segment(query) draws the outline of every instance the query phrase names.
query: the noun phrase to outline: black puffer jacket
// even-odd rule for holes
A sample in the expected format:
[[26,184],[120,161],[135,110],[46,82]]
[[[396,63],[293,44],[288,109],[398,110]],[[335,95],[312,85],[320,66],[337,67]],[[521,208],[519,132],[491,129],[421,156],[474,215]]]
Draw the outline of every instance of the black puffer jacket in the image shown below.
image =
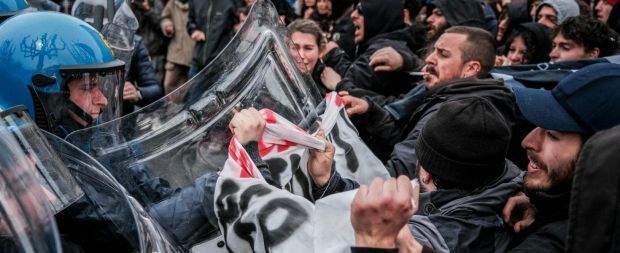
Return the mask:
[[235,12],[240,3],[236,0],[189,0],[189,7],[187,29],[190,36],[193,32],[197,30],[201,31],[205,34],[206,40],[202,42],[197,42],[194,49],[192,64],[196,65],[199,70],[206,66],[227,44],[231,39],[234,34],[233,27],[237,20]]
[[[130,64],[129,72],[127,72],[125,80],[133,83],[140,92],[142,98],[135,105],[143,107],[150,104],[165,95],[162,87],[156,76],[155,70],[149,56],[149,53],[142,38],[137,35],[134,40],[136,45],[132,57]],[[134,111],[134,104],[124,101],[123,104],[123,116]]]
[[[407,175],[411,178],[415,177],[415,169],[417,158],[414,146],[421,130],[426,123],[436,112],[443,102],[458,98],[476,96],[485,98],[492,102],[504,116],[511,126],[514,121],[514,98],[512,92],[500,81],[489,79],[466,78],[449,81],[437,84],[427,92],[422,103],[419,98],[411,99],[412,97],[421,97],[420,92],[409,94],[401,100],[412,99],[405,106],[389,106],[389,110],[384,109],[367,97],[365,98],[370,106],[368,112],[356,118],[355,121],[364,121],[365,125],[358,125],[358,130],[366,143],[380,159],[386,163],[386,167],[392,176]],[[397,119],[394,115],[399,115]]]

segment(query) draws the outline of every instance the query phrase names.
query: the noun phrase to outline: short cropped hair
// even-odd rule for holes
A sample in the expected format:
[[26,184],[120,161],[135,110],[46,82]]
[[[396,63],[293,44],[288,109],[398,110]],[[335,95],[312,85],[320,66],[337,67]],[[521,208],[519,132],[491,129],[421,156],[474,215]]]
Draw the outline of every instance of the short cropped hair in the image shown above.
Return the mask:
[[480,28],[468,26],[454,26],[448,29],[443,33],[453,33],[467,35],[465,43],[461,44],[459,48],[462,50],[462,61],[465,63],[471,61],[480,61],[481,69],[477,76],[478,77],[484,77],[488,75],[490,70],[494,67],[496,54],[495,54],[497,47],[495,39],[488,31]]

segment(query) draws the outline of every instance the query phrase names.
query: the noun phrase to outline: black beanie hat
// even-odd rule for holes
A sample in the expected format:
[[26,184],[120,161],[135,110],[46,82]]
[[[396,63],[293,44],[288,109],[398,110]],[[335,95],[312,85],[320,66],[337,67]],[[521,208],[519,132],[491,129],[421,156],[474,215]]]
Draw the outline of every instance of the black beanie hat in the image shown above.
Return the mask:
[[479,97],[469,97],[446,102],[440,107],[435,115],[425,124],[415,145],[418,161],[426,171],[439,180],[453,185],[471,189],[479,187],[501,176],[505,168],[505,159],[511,135],[511,129],[502,114],[486,99]]

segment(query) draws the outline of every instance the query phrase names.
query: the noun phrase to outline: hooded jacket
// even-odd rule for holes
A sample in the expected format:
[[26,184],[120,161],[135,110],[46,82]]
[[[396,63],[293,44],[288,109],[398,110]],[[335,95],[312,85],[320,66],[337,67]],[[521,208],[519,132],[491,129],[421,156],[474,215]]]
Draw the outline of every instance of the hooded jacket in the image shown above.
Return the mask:
[[523,182],[523,172],[508,160],[503,175],[493,182],[478,188],[472,192],[465,192],[453,189],[441,189],[433,192],[421,193],[420,195],[418,211],[408,225],[416,240],[425,247],[431,248],[436,252],[504,252],[511,237],[505,229],[503,221],[500,215],[502,209],[508,198],[521,189]]
[[587,251],[592,252],[620,252],[620,246],[618,240],[620,233],[620,200],[616,197],[620,195],[620,169],[620,160],[618,156],[620,149],[620,126],[597,133],[586,142],[581,151],[580,156],[577,162],[571,194],[567,244],[566,245],[566,252],[570,253]]
[[466,26],[470,26],[482,28],[485,28],[485,17],[483,7],[479,1],[475,0],[434,0],[434,5],[441,10],[447,21],[450,26],[457,26],[461,25]]
[[569,17],[579,16],[580,12],[579,6],[575,0],[545,0],[539,4],[536,8],[536,14],[535,18],[537,21],[538,14],[542,8],[547,5],[552,7],[556,11],[557,15],[557,23],[558,25],[564,22]]
[[[506,160],[505,170],[499,178],[470,192],[454,189],[442,189],[432,192],[421,193],[419,200],[417,212],[409,222],[408,226],[416,241],[423,246],[423,252],[436,252],[440,253],[459,252],[505,252],[512,237],[504,227],[504,223],[500,215],[506,201],[523,187],[523,172],[514,164]],[[398,249],[372,248],[360,248],[352,247],[351,252],[356,253],[376,252],[377,253],[398,252]],[[336,180],[332,181],[337,185],[351,180],[339,177],[335,172],[333,176]],[[343,191],[334,190],[324,196]]]
[[533,20],[529,13],[528,6],[527,2],[512,2],[507,4],[506,9],[506,14],[508,17],[508,24],[504,32],[503,38],[498,44],[503,46],[513,30],[523,23],[530,22]]
[[[550,61],[549,55],[552,49],[552,45],[551,32],[547,27],[539,23],[529,22],[529,23],[520,24],[519,28],[528,32],[531,34],[534,41],[530,44],[534,45],[533,51],[530,51],[532,56],[529,60],[529,64],[534,64],[546,62]],[[529,51],[533,49],[528,48]]]
[[[392,47],[403,56],[404,66],[414,65],[414,55],[407,45],[414,43],[409,41],[411,37],[405,25],[402,11],[393,10],[403,10],[403,2],[396,0],[379,1],[375,0],[361,0],[364,19],[364,39],[357,45],[355,61],[344,60],[340,57],[334,57],[334,53],[344,57],[346,54],[338,54],[337,50],[333,50],[325,57],[331,60],[325,60],[325,64],[337,70],[343,78],[336,89],[349,91],[351,95],[358,96],[367,95],[367,91],[386,96],[396,96],[405,93],[411,89],[413,81],[407,72],[403,70],[388,72],[375,72],[373,67],[369,65],[371,55],[378,50],[385,47]],[[340,71],[344,69],[344,74]]]
[[511,127],[515,119],[514,112],[515,104],[513,94],[501,81],[490,79],[464,78],[436,84],[431,90],[427,90],[423,87],[418,87],[401,99],[389,105],[384,109],[372,101],[369,97],[365,97],[369,105],[368,112],[353,119],[365,123],[357,125],[361,136],[369,147],[380,159],[386,163],[386,167],[392,176],[407,175],[411,178],[416,177],[415,170],[417,158],[414,146],[424,125],[437,111],[443,102],[458,98],[473,96],[487,98],[504,116]]

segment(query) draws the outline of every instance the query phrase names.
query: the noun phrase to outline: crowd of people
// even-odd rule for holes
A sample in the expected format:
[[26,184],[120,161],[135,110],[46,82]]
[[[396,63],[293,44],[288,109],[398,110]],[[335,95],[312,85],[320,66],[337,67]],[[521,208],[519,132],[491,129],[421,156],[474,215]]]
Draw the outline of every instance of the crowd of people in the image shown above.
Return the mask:
[[[364,186],[333,171],[334,147],[321,135],[327,147],[324,151],[312,150],[307,166],[316,199],[357,188],[351,207],[351,222],[356,235],[350,252],[574,252],[579,251],[618,252],[617,224],[618,210],[617,157],[605,150],[616,150],[620,120],[620,66],[604,58],[620,54],[620,4],[615,0],[357,0],[273,0],[299,71],[314,81],[313,86],[323,94],[336,90],[346,103],[346,112],[366,145],[383,162],[392,179],[377,179]],[[129,4],[140,26],[133,40],[135,45],[128,63],[117,60],[104,39],[91,37],[96,28],[78,29],[69,33],[58,48],[51,31],[59,24],[69,30],[82,25],[64,14],[22,14],[17,10],[3,12],[0,27],[0,57],[7,65],[0,78],[11,87],[21,87],[25,95],[0,94],[2,111],[23,103],[39,127],[63,138],[72,132],[120,117],[167,95],[198,74],[219,55],[247,19],[253,0],[131,0]],[[150,188],[162,203],[148,207],[150,213],[185,247],[194,232],[171,224],[180,217],[167,217],[171,203],[213,201],[214,173],[200,179],[205,188],[172,189],[156,179],[144,178],[145,173],[136,169],[136,188]],[[262,115],[252,107],[235,112],[229,126],[269,183],[271,171],[258,155],[258,144],[266,124]],[[575,70],[561,72],[559,80],[538,88],[492,75],[494,71],[521,65],[540,70],[563,63],[574,63]],[[94,8],[94,1],[42,0],[31,3],[31,8],[73,14],[76,8]],[[217,227],[213,206],[206,203],[204,225]],[[29,30],[23,26],[46,19],[64,20],[54,25],[41,25]],[[51,38],[39,37],[29,45],[32,33],[48,34]],[[133,247],[121,240],[115,251]],[[421,188],[413,188],[410,179],[417,179]],[[13,53],[18,48],[33,55]],[[105,86],[115,82],[123,82],[123,86]],[[49,40],[51,47],[38,45]],[[124,87],[120,95],[114,87]],[[67,251],[81,252],[77,246]]]

